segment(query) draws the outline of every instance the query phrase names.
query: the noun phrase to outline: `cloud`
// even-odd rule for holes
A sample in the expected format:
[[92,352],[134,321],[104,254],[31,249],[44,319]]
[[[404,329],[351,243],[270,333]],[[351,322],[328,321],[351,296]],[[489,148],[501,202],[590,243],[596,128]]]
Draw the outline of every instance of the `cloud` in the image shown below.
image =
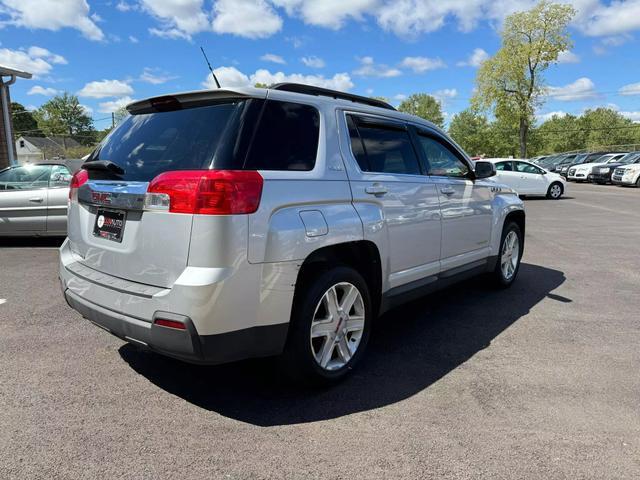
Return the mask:
[[47,87],[37,86],[33,86],[27,93],[27,95],[35,95],[54,96],[61,92],[53,88]]
[[214,18],[212,24],[213,31],[222,34],[228,34],[255,39],[268,37],[279,31],[282,27],[282,20],[268,3],[263,0],[218,0],[214,5]]
[[640,83],[635,83],[631,84],[625,85],[619,89],[618,93],[621,95],[627,96],[636,95],[640,95]]
[[111,113],[116,111],[134,101],[131,97],[127,96],[111,101],[108,101],[99,103],[98,111],[102,113]]
[[361,66],[352,72],[355,76],[388,78],[400,76],[403,73],[398,69],[382,64],[376,64],[371,56],[367,56],[359,59]]
[[151,84],[156,85],[162,84],[179,77],[173,76],[159,69],[155,69],[146,67],[143,72],[138,79],[140,81]]
[[53,64],[65,64],[68,62],[62,56],[52,53],[45,49],[40,47],[33,46],[25,50],[13,50],[6,48],[0,48],[0,64],[7,67],[32,73],[36,76],[48,74],[53,68]]
[[[260,69],[250,75],[246,75],[234,67],[224,66],[213,70],[223,88],[226,87],[241,87],[252,86],[258,83],[270,85],[275,83],[290,82],[307,84],[342,91],[349,91],[354,85],[347,73],[337,73],[332,77],[328,78],[321,75],[287,74],[280,72],[273,73],[265,69]],[[203,87],[210,89],[215,89],[216,85],[209,73],[206,80],[202,84]]]
[[480,48],[475,48],[469,56],[467,60],[458,62],[457,66],[463,67],[468,66],[474,67],[478,67],[485,61],[491,57],[484,49]]
[[551,111],[553,112],[541,113],[537,114],[536,117],[537,120],[542,123],[551,119],[555,117],[561,118],[566,116],[568,114],[564,111]]
[[309,56],[307,57],[302,57],[301,60],[303,64],[311,68],[324,68],[326,64],[324,60],[316,56]]
[[114,97],[126,97],[134,92],[133,88],[128,83],[118,80],[102,80],[100,81],[93,81],[88,83],[78,92],[78,96],[83,97],[99,98]]
[[563,101],[571,101],[592,99],[597,97],[597,94],[595,90],[595,86],[592,80],[586,77],[583,77],[578,79],[574,82],[561,87],[555,87],[551,86],[547,88],[546,95],[556,100]]
[[586,7],[583,10],[583,18],[578,23],[579,27],[585,35],[592,36],[606,36],[617,35],[640,28],[640,0],[629,0],[625,1],[614,1],[609,4],[602,4],[599,2],[590,2],[590,8]]
[[562,64],[575,63],[579,63],[580,61],[580,57],[574,53],[570,51],[567,51],[569,50],[561,52],[558,56],[558,63]]
[[190,39],[192,34],[204,31],[210,29],[210,22],[206,13],[202,10],[203,4],[203,0],[140,0],[143,9],[161,22],[160,28],[152,28],[148,31],[153,35],[170,39],[181,38]]
[[429,70],[433,70],[447,67],[446,64],[439,58],[433,58],[421,57],[417,57],[405,57],[401,63],[401,67],[409,68],[417,73],[422,73]]
[[307,24],[314,25],[336,30],[342,28],[348,19],[354,19],[360,21],[364,19],[364,14],[373,11],[380,1],[378,0],[271,0],[274,5],[284,8],[288,15],[300,17]]
[[149,33],[153,36],[166,39],[180,39],[191,40],[191,35],[188,34],[176,28],[170,28],[160,29],[152,27],[148,29]]
[[135,44],[139,43],[139,42],[138,38],[132,35],[131,34],[128,38],[131,43]]
[[446,103],[448,99],[449,100],[457,97],[458,93],[456,89],[452,88],[453,89],[443,89],[435,91],[431,95],[435,98],[442,104]]
[[116,9],[122,12],[126,12],[137,9],[137,5],[129,3],[125,1],[119,1],[116,5]]
[[630,119],[631,120],[636,123],[640,123],[640,111],[621,111],[617,112],[619,113],[626,118]]
[[5,15],[9,18],[5,22],[12,25],[32,29],[41,29],[57,31],[63,28],[72,28],[80,31],[83,36],[91,40],[100,41],[105,37],[102,31],[90,17],[90,8],[86,0],[0,0],[0,13]]
[[260,58],[262,61],[275,63],[280,64],[286,64],[286,61],[281,56],[274,54],[269,53],[262,55]]

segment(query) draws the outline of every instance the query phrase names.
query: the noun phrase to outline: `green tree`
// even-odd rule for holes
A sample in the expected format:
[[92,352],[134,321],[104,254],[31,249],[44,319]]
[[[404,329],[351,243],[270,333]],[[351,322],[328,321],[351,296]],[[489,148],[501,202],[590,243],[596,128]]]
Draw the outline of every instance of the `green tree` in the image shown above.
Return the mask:
[[639,128],[631,120],[626,118],[613,109],[600,107],[592,110],[587,110],[580,118],[580,122],[585,131],[585,140],[586,148],[596,150],[606,147],[634,144],[638,139]]
[[11,104],[12,120],[14,132],[17,136],[25,135],[40,136],[43,134],[38,129],[38,125],[34,115],[19,103],[13,102]]
[[485,155],[489,155],[493,156],[494,147],[491,143],[490,130],[490,125],[486,117],[478,113],[471,109],[466,109],[453,116],[449,126],[449,133],[454,140],[470,155],[474,156]]
[[115,124],[117,125],[125,119],[125,118],[130,115],[125,106],[123,106],[119,108],[114,112],[114,116]]
[[253,86],[256,88],[265,88],[265,89],[269,87],[269,85],[265,83],[258,82]]
[[578,150],[586,148],[586,130],[583,129],[583,123],[580,118],[570,114],[563,116],[554,115],[539,126],[535,132],[539,140],[541,153],[553,153]]
[[575,14],[575,10],[571,6],[552,3],[544,0],[530,10],[512,14],[506,18],[501,32],[502,42],[501,47],[493,57],[484,62],[478,71],[476,82],[477,88],[473,100],[475,106],[485,109],[493,109],[497,117],[509,118],[518,124],[519,153],[522,158],[526,157],[529,131],[534,118],[534,112],[541,104],[545,93],[544,82],[544,74],[550,65],[556,62],[560,53],[571,48],[571,43],[567,29],[567,25]]
[[420,93],[411,95],[398,106],[398,110],[402,112],[418,116],[435,124],[440,127],[444,127],[444,118],[440,102],[431,95]]
[[54,97],[40,107],[34,114],[40,129],[47,135],[56,135],[69,136],[86,145],[95,142],[93,122],[79,102],[77,96],[70,94],[66,93]]

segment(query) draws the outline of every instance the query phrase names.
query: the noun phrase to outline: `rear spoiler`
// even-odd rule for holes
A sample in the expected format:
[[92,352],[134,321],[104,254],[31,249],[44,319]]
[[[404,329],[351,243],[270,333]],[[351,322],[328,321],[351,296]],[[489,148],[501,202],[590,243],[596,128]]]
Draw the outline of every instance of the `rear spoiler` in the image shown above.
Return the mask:
[[126,106],[127,111],[132,115],[162,111],[170,111],[210,104],[221,100],[230,99],[257,98],[266,98],[267,94],[267,89],[245,89],[239,90],[227,89],[207,90],[166,95],[149,98],[131,103]]

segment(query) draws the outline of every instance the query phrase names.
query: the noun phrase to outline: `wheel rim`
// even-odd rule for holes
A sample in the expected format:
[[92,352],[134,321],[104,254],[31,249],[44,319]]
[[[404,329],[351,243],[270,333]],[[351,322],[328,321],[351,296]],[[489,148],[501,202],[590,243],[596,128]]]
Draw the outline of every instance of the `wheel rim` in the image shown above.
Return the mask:
[[515,273],[519,259],[519,238],[515,231],[510,231],[506,236],[503,243],[501,257],[501,268],[503,275],[506,280],[510,280]]
[[561,187],[558,185],[553,185],[551,188],[551,196],[554,198],[556,198],[560,196],[562,192]]
[[342,282],[334,285],[325,292],[315,309],[310,331],[310,342],[311,350],[315,360],[320,367],[330,371],[337,370],[345,366],[356,353],[361,341],[365,325],[365,312],[363,299],[359,290],[349,282]]

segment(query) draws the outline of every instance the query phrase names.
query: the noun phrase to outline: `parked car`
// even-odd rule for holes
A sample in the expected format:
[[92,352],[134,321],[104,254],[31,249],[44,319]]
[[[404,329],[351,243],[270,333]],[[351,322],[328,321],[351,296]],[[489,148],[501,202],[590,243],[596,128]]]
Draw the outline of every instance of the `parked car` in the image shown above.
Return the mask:
[[560,155],[554,158],[553,162],[546,163],[542,166],[551,172],[556,173],[561,173],[562,168],[567,167],[572,164],[578,154],[563,154],[565,155]]
[[575,159],[568,165],[564,165],[559,172],[565,179],[568,178],[568,172],[570,168],[580,165],[592,162],[604,155],[611,152],[592,152],[590,153],[584,153],[576,155]]
[[522,201],[507,187],[494,183],[494,164],[482,161],[474,163],[443,131],[423,119],[398,112],[382,101],[297,84],[281,84],[266,89],[242,88],[186,93],[138,101],[128,106],[129,115],[102,143],[72,180],[68,238],[61,247],[59,273],[65,298],[72,307],[94,323],[130,343],[189,362],[213,364],[253,357],[281,355],[282,364],[294,378],[323,383],[336,380],[347,374],[363,355],[374,317],[397,304],[474,274],[489,272],[500,286],[507,287],[516,279],[524,245],[525,215]]
[[559,199],[563,194],[566,188],[566,182],[564,178],[528,161],[521,159],[496,158],[487,160],[495,165],[496,171],[496,181],[510,187],[520,195],[535,196],[545,196],[552,199]]
[[640,152],[631,152],[614,162],[610,162],[605,165],[593,169],[592,178],[592,183],[603,184],[612,183],[612,174],[617,169],[624,166],[636,163],[640,163]]
[[570,181],[583,182],[592,180],[592,173],[596,168],[611,162],[612,163],[620,159],[626,155],[626,153],[612,153],[603,155],[594,160],[589,163],[584,163],[571,166],[568,170],[567,179]]
[[640,161],[636,160],[634,163],[624,166],[619,167],[615,169],[611,177],[612,183],[614,184],[626,186],[633,186],[640,187]]
[[73,172],[79,168],[78,161],[43,162],[10,167],[0,170],[0,236],[66,236],[67,222],[67,206],[69,194],[69,187]]

